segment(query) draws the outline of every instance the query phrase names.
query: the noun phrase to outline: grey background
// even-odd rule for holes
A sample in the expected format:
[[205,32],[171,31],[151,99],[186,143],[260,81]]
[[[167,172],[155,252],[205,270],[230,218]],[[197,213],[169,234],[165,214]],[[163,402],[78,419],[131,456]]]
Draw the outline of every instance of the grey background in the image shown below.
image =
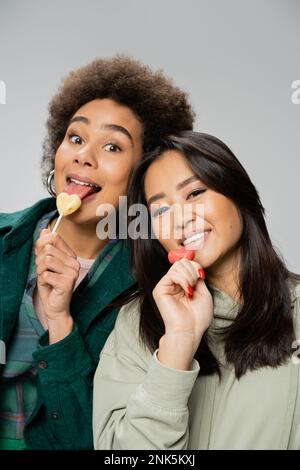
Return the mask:
[[100,0],[18,0],[0,0],[0,79],[6,83],[6,104],[0,104],[0,212],[11,212],[28,206],[47,195],[41,184],[40,173],[41,144],[44,136],[48,101],[55,92],[62,78],[71,70],[87,63],[98,56],[108,56],[121,52],[130,54],[155,68],[161,68],[189,93],[197,115],[196,129],[211,133],[222,139],[229,145],[246,168],[260,194],[267,213],[267,222],[274,245],[281,251],[290,269],[300,272],[299,228],[299,181],[300,105],[291,104],[292,82],[300,77],[300,2],[296,0]]

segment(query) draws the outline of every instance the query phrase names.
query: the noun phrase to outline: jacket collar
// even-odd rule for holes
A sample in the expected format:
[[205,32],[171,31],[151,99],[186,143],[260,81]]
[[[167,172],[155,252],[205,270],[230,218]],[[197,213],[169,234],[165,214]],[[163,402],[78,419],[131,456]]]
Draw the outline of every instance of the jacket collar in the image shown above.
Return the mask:
[[[130,251],[125,240],[121,240],[117,243],[121,244],[118,254],[113,257],[95,284],[91,283],[87,283],[82,289],[75,290],[72,298],[70,308],[72,315],[80,324],[80,328],[83,333],[87,330],[93,319],[97,317],[102,310],[122,293],[137,283],[131,271],[130,260]],[[82,315],[82,311],[89,312],[89,315]]]
[[3,236],[3,247],[5,252],[8,252],[21,245],[31,236],[35,228],[37,222],[43,214],[56,208],[56,200],[53,198],[46,198],[39,201],[32,206],[24,210],[9,214],[0,214],[0,235]]

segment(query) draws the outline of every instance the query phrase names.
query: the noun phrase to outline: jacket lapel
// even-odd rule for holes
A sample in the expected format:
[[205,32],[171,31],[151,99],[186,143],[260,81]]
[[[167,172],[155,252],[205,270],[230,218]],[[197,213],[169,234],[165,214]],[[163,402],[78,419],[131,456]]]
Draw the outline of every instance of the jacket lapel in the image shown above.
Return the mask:
[[18,314],[27,279],[32,245],[32,237],[37,221],[45,212],[49,211],[55,207],[55,200],[48,198],[41,201],[29,208],[22,211],[11,214],[0,214],[0,338],[4,341],[7,346],[13,331]]
[[91,285],[87,284],[82,290],[75,291],[72,299],[70,308],[73,316],[80,325],[80,329],[84,333],[95,318],[108,305],[119,295],[135,284],[135,280],[130,269],[130,253],[124,241],[119,241],[122,245],[120,251],[109,263],[97,281]]

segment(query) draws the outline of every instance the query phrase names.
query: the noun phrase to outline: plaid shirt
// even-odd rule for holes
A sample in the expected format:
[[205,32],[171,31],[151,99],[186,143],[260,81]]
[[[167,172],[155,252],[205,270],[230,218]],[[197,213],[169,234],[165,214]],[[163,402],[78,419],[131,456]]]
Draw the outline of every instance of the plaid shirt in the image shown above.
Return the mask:
[[[36,370],[32,355],[38,348],[38,341],[45,331],[38,318],[33,305],[33,295],[37,282],[34,246],[36,241],[39,237],[40,231],[48,226],[50,222],[57,214],[56,210],[43,216],[37,224],[33,238],[33,245],[27,282],[20,308],[18,320],[13,339],[9,346],[7,353],[7,361],[3,369],[0,381],[0,445],[10,439],[14,444],[14,448],[26,448],[23,439],[23,431],[25,422],[32,413],[36,404],[37,392]],[[117,239],[109,241],[93,264],[90,270],[77,288],[86,283],[95,282],[114,256],[118,253],[120,245]]]

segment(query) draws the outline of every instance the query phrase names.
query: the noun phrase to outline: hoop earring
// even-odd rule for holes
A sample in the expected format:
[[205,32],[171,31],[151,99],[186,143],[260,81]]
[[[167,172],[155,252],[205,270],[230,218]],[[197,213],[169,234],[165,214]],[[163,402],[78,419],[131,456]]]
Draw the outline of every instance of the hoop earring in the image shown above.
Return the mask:
[[51,170],[47,179],[47,189],[49,193],[52,197],[56,198],[56,194],[54,186],[54,177],[55,171],[53,168],[52,172]]

